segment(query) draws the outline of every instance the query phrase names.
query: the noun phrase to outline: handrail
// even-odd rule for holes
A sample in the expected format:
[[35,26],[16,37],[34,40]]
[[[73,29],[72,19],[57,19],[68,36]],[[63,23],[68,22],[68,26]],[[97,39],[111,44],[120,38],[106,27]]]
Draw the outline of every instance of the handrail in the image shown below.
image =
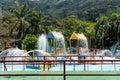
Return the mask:
[[[3,57],[7,57],[5,58],[10,57],[78,57],[78,55],[71,55],[73,56],[69,55],[59,55],[57,56],[1,56]],[[106,57],[102,55],[84,55],[86,56],[82,56],[85,57]],[[116,57],[114,56],[109,56],[112,57]]]
[[86,64],[86,62],[101,62],[99,61],[106,62],[120,62],[120,60],[87,60],[83,59],[85,60],[39,60],[41,61],[35,60],[29,60],[31,61],[25,60],[17,60],[19,61],[11,60],[6,60],[0,61],[1,62],[6,62],[4,63],[9,62],[7,63],[12,62],[62,62],[63,64],[63,74],[0,74],[0,76],[63,76],[64,80],[66,80],[66,76],[120,76],[120,74],[67,74],[66,71],[66,66],[67,62],[71,62],[69,61],[74,62],[79,62],[79,61],[84,63],[84,67]]
[[65,62],[63,61],[67,62],[71,62],[69,61],[74,62],[102,62],[100,61],[105,62],[120,62],[120,60],[4,60],[0,61],[1,62]]

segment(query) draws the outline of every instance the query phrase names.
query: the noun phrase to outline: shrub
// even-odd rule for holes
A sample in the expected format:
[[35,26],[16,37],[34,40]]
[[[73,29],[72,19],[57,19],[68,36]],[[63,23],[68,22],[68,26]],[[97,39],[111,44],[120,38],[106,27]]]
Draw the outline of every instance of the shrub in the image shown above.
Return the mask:
[[36,36],[31,34],[27,34],[25,38],[25,40],[24,38],[22,42],[24,47],[26,50],[32,50],[37,48],[37,37]]

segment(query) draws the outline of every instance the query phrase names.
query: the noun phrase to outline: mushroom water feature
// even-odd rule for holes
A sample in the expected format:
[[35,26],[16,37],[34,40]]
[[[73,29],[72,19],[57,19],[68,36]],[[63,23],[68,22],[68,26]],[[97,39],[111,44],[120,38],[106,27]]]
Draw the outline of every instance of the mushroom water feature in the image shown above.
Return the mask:
[[3,56],[4,58],[5,56],[5,60],[23,60],[25,59],[19,56],[25,56],[24,51],[25,50],[21,50],[17,48],[10,48],[6,50],[5,50],[0,53],[0,55],[1,59],[0,57],[1,61]]
[[[22,56],[29,56],[24,54],[25,53],[24,50],[21,50],[17,48],[10,48],[8,49],[7,49],[1,52],[0,55],[0,60],[5,61],[3,60],[13,61],[17,61],[24,60],[26,59]],[[2,63],[1,64],[2,69],[9,71],[11,71],[11,69],[14,70],[23,70],[24,69],[24,65],[23,64],[25,63],[19,62],[20,63],[16,62],[5,62],[5,64],[4,62]],[[19,64],[19,68],[15,68],[18,67],[18,63]],[[4,66],[2,65],[4,64]]]

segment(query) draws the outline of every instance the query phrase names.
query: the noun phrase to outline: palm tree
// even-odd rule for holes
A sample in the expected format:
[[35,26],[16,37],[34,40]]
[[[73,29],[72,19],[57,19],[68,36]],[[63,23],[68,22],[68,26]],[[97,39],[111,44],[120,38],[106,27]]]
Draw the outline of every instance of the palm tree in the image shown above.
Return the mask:
[[[118,38],[116,38],[119,42],[120,38],[119,36],[120,32],[120,27],[119,29],[120,25],[120,14],[114,13],[113,13],[109,20],[111,26],[109,27],[112,28],[112,33],[118,35],[116,37]],[[110,31],[110,33],[111,33],[111,32]]]
[[109,26],[108,18],[105,16],[100,16],[100,18],[97,18],[97,22],[95,26],[95,36],[97,40],[95,41],[103,40],[101,41],[102,43],[102,48],[104,48],[104,36],[107,35],[107,31]]
[[[28,16],[32,14],[30,13],[33,12],[29,9],[28,8],[27,4],[22,5],[21,6],[17,0],[16,2],[16,8],[12,8],[11,11],[11,12],[16,18],[17,19],[17,23],[19,23],[18,30],[18,38],[21,40],[24,38],[25,34],[26,25],[29,25],[28,21],[27,20]],[[29,26],[27,26],[27,27],[28,27]]]
[[28,8],[27,4],[21,5],[18,1],[14,2],[16,3],[16,7],[11,8],[10,11],[11,13],[7,15],[9,16],[4,15],[6,16],[4,17],[3,18],[4,23],[7,23],[9,27],[10,31],[9,35],[10,34],[12,37],[14,31],[15,35],[16,33],[19,48],[21,48],[21,41],[25,36],[25,32],[27,28],[28,26],[29,28],[29,21],[28,23],[27,18],[31,15],[32,11],[29,9]]
[[30,18],[29,19],[30,24],[31,24],[29,29],[30,31],[28,32],[31,32],[35,35],[37,36],[42,33],[47,33],[51,25],[50,21],[49,21],[48,17],[45,17],[41,12],[37,11],[33,11],[32,17]]
[[114,36],[116,40],[115,40],[112,42],[116,44],[113,44],[113,45],[117,44],[116,45],[114,49],[113,53],[116,53],[116,50],[118,46],[120,43],[120,36],[119,38],[120,34],[120,14],[114,13],[113,13],[109,20],[110,24],[109,33],[112,37]]

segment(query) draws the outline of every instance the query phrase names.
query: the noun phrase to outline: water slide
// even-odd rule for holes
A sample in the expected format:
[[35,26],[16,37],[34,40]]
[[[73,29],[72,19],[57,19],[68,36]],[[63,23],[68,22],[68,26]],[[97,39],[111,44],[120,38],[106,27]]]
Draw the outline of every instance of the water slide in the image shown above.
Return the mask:
[[[50,54],[51,53],[48,53],[42,50],[32,50],[27,52],[23,55],[27,55],[32,52],[39,52],[40,54],[40,56],[45,56],[45,59],[48,60],[54,60],[53,56],[52,58]],[[47,56],[48,56],[48,57],[47,58]]]
[[23,60],[23,58],[19,57],[14,57],[15,56],[29,56],[30,51],[31,52],[35,52],[35,51],[40,53],[40,56],[46,56],[46,61],[47,60],[54,60],[54,58],[52,57],[47,57],[47,56],[51,56],[50,53],[48,53],[42,50],[32,50],[25,53],[24,52],[24,51],[17,48],[12,48],[5,50],[0,53],[0,60],[2,60],[1,56],[2,57],[5,57],[12,56],[12,57],[6,58],[4,59],[7,60]]

